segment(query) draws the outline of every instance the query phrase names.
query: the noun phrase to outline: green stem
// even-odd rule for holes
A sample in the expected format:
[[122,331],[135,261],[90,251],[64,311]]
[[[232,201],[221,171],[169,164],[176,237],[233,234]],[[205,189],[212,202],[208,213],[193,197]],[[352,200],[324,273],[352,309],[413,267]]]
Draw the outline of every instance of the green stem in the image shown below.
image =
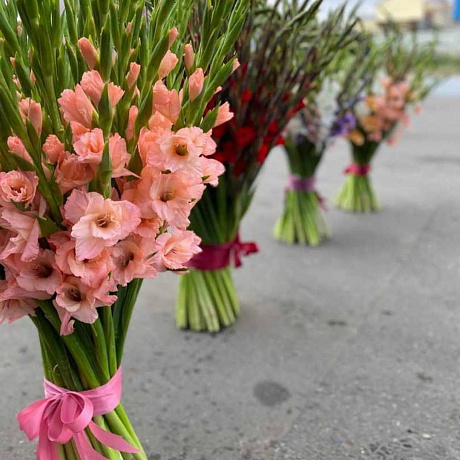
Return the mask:
[[115,375],[118,369],[117,352],[116,347],[114,326],[114,322],[112,314],[112,311],[110,307],[106,307],[102,309],[101,314],[104,329],[104,333],[106,341],[108,358],[109,370],[111,376]]
[[122,355],[123,357],[124,348],[129,326],[137,298],[142,285],[142,279],[134,279],[128,286],[123,304],[123,308],[120,317],[120,322],[118,325],[118,335],[116,344],[118,365],[121,365]]

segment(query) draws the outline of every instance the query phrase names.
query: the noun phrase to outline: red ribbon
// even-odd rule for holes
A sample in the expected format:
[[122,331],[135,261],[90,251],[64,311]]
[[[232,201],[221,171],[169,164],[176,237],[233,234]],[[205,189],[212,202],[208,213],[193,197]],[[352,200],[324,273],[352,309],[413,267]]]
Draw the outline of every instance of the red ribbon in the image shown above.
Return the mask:
[[119,405],[121,399],[122,379],[121,367],[115,375],[107,384],[92,390],[76,392],[65,389],[53,384],[45,379],[45,398],[32,404],[20,412],[17,417],[21,431],[25,432],[29,440],[39,437],[36,456],[37,460],[59,460],[57,444],[64,445],[73,440],[79,456],[80,460],[105,460],[107,459],[92,448],[84,430],[89,429],[97,440],[106,446],[115,450],[128,453],[139,453],[139,450],[130,445],[120,436],[107,432],[92,421],[93,417],[110,413]]
[[238,268],[242,266],[242,256],[248,256],[259,252],[259,248],[255,242],[241,242],[240,236],[238,234],[234,241],[226,243],[214,245],[201,245],[202,252],[194,256],[192,260],[189,263],[189,267],[204,271],[211,271],[220,270],[229,267],[231,264],[231,259],[233,255],[234,266]]
[[355,163],[353,163],[344,170],[344,174],[350,175],[361,176],[367,176],[371,170],[371,165],[369,164],[362,165]]

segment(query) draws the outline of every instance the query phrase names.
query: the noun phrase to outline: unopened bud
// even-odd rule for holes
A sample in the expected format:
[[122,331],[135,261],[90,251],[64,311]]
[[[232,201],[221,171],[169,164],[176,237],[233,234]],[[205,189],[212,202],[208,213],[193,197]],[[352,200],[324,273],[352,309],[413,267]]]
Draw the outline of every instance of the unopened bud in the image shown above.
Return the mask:
[[195,56],[192,45],[190,44],[186,44],[185,47],[185,54],[184,52],[185,59],[185,63],[187,70],[189,70],[193,67],[194,63]]
[[92,44],[87,38],[83,37],[78,41],[78,45],[81,53],[88,67],[92,70],[96,67],[98,60],[98,55],[96,50]]
[[200,67],[189,77],[189,92],[190,100],[193,101],[202,93],[203,89],[205,76],[203,71]]
[[179,32],[177,28],[175,27],[171,29],[169,33],[169,47],[171,47],[172,46],[179,35]]
[[130,64],[130,69],[128,74],[126,78],[127,78],[127,84],[129,89],[131,89],[136,83],[138,79],[141,70],[141,66],[138,64],[134,62]]

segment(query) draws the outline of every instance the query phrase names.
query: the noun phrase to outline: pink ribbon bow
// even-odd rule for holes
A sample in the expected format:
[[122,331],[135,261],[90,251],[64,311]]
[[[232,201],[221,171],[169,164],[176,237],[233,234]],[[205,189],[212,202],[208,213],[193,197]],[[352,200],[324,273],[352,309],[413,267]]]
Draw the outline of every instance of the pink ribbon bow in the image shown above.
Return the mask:
[[89,429],[97,440],[107,447],[123,452],[138,454],[139,450],[133,447],[120,436],[105,431],[92,421],[93,417],[110,413],[117,407],[121,400],[122,380],[122,372],[120,368],[111,380],[106,384],[96,389],[79,392],[70,391],[53,384],[45,379],[44,383],[45,391],[45,398],[32,404],[17,414],[17,418],[21,430],[25,432],[30,441],[39,437],[36,456],[37,460],[59,460],[56,444],[64,445],[73,440],[81,460],[105,460],[106,458],[93,449],[88,440],[85,429]]

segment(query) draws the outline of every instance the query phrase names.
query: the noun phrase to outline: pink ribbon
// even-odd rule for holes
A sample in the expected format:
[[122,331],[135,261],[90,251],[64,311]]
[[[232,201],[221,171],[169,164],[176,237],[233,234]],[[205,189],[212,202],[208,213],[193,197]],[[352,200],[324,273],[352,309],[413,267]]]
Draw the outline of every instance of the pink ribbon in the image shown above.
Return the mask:
[[240,236],[238,234],[234,241],[226,243],[214,245],[201,245],[202,252],[194,256],[192,260],[188,263],[190,267],[203,271],[211,271],[220,270],[228,267],[231,263],[231,257],[233,254],[234,263],[237,268],[242,266],[242,256],[247,256],[259,252],[259,248],[255,242],[241,242]]
[[316,184],[316,178],[314,177],[306,178],[299,175],[293,174],[289,174],[289,181],[288,185],[287,190],[293,191],[304,192],[314,192]]
[[36,455],[37,460],[59,460],[56,444],[64,445],[73,440],[81,460],[103,460],[107,459],[92,448],[84,430],[89,429],[97,440],[106,446],[118,451],[130,453],[139,453],[139,450],[133,447],[120,436],[107,432],[92,421],[93,417],[103,415],[111,412],[120,404],[122,385],[122,372],[121,367],[114,376],[107,384],[92,390],[76,392],[65,389],[53,384],[45,379],[44,383],[45,393],[45,398],[32,404],[17,414],[17,418],[21,430],[25,432],[30,441],[39,437]]
[[354,163],[353,164],[349,166],[344,170],[344,174],[350,175],[361,176],[367,176],[371,170],[371,165],[369,164],[361,165]]

